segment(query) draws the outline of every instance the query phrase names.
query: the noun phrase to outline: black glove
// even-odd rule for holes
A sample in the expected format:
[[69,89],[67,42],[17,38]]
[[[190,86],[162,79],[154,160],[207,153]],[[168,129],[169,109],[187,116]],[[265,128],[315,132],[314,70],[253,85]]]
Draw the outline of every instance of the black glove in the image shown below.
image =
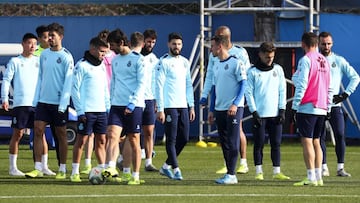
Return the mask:
[[285,121],[285,110],[283,109],[279,109],[279,112],[277,117],[276,118],[276,123],[279,124],[283,124]]
[[346,100],[349,95],[345,92],[341,93],[343,94],[335,95],[333,97],[333,103],[336,104],[337,104],[345,100]]
[[253,118],[253,126],[256,128],[260,127],[262,124],[262,120],[257,112],[258,111],[254,111],[252,114]]

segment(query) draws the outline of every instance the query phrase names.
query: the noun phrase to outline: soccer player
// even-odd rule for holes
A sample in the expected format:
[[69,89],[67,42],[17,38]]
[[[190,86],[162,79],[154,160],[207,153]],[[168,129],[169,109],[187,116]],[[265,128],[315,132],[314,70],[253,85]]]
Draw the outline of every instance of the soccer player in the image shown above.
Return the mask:
[[43,145],[42,138],[47,124],[55,125],[56,135],[59,142],[60,162],[59,170],[55,177],[57,179],[66,179],[66,163],[68,146],[66,133],[67,109],[70,101],[71,87],[74,64],[73,58],[70,52],[62,46],[62,42],[64,35],[64,27],[57,23],[53,23],[48,26],[49,30],[49,40],[50,48],[43,51],[40,57],[39,81],[36,90],[36,95],[34,103],[36,106],[36,110],[34,126],[34,142],[35,164],[35,170],[25,174],[26,177],[34,178],[43,176],[41,160],[41,156],[43,149]]
[[[121,179],[122,181],[126,182],[130,180],[132,176],[131,173],[132,152],[131,146],[129,141],[126,137],[122,145],[120,145],[120,150],[122,157],[122,169],[123,173]],[[135,32],[131,34],[130,39],[130,46],[131,50],[137,54],[140,54],[142,48],[144,44],[144,37],[142,33],[138,32]],[[149,76],[145,74],[146,79]]]
[[145,98],[145,107],[143,115],[142,132],[144,140],[145,158],[145,171],[158,171],[158,169],[153,165],[152,160],[153,155],[154,151],[154,141],[155,139],[154,132],[156,115],[155,110],[155,96],[154,98],[155,90],[155,67],[159,60],[155,54],[153,53],[153,49],[156,43],[157,38],[157,34],[155,30],[151,29],[148,29],[143,32],[144,40],[144,45],[140,53],[144,56],[144,62],[147,79],[146,85]]
[[[342,57],[332,52],[333,41],[331,33],[327,32],[321,32],[319,36],[319,48],[321,53],[325,56],[329,63],[331,67],[331,82],[330,84],[334,92],[333,102],[330,115],[330,123],[334,132],[335,138],[335,150],[337,158],[337,176],[344,177],[349,177],[352,175],[346,172],[344,168],[345,158],[346,142],[345,144],[345,126],[344,115],[341,106],[341,102],[345,101],[355,90],[359,83],[360,79],[358,74],[352,66]],[[326,135],[325,130],[321,138],[321,145],[323,153],[322,172],[322,176],[329,176],[329,171],[327,166],[326,157]],[[349,82],[344,92],[340,92],[341,83],[343,75],[346,75],[349,80]]]
[[[170,33],[168,36],[168,44],[169,52],[160,58],[158,65],[156,66],[155,81],[155,94],[157,109],[157,120],[165,125],[166,145],[167,158],[160,170],[160,174],[166,176],[171,179],[178,180],[182,180],[183,178],[181,171],[179,167],[177,158],[183,150],[189,139],[189,128],[190,122],[194,121],[195,117],[194,104],[193,88],[190,73],[190,65],[188,60],[181,55],[183,44],[182,36],[178,33]],[[173,172],[171,169],[172,166]]]
[[311,32],[307,32],[302,35],[302,47],[306,54],[299,60],[297,69],[293,76],[293,80],[295,84],[295,88],[294,99],[292,105],[292,111],[296,111],[296,122],[299,132],[303,149],[303,154],[305,165],[307,169],[307,177],[300,182],[294,183],[294,186],[301,186],[305,185],[322,186],[323,182],[321,173],[322,157],[322,152],[320,144],[320,137],[325,125],[325,118],[330,109],[331,100],[332,95],[330,87],[330,67],[325,57],[317,52],[318,44],[318,39],[317,35]]
[[39,45],[37,47],[34,53],[34,55],[39,56],[39,58],[42,52],[42,51],[50,47],[49,42],[49,33],[48,26],[46,25],[41,25],[36,28],[36,31],[38,38]]
[[116,159],[119,154],[119,140],[123,130],[125,135],[127,136],[131,144],[133,160],[133,171],[131,180],[127,182],[130,185],[140,185],[140,179],[141,152],[140,141],[140,136],[142,116],[143,109],[145,105],[144,99],[145,83],[145,73],[142,55],[132,51],[129,47],[127,38],[124,32],[119,29],[116,29],[109,34],[108,41],[112,50],[118,54],[112,61],[112,75],[110,93],[111,101],[111,105],[108,122],[106,152],[106,162],[109,166],[103,171],[104,177],[117,177],[118,173],[116,169]]
[[[115,56],[116,55],[112,50],[108,49],[108,51],[104,57],[103,58],[103,63],[105,64],[106,72],[107,82],[109,90],[110,89],[110,85],[112,72],[111,66],[112,62],[112,60]],[[110,31],[106,29],[99,32],[98,37],[105,41],[107,41],[107,38],[110,32]]]
[[71,97],[78,116],[78,123],[77,127],[78,133],[73,149],[73,154],[72,173],[70,177],[70,182],[81,182],[79,171],[79,167],[83,148],[89,137],[93,132],[95,136],[95,155],[96,155],[99,167],[104,168],[105,166],[105,147],[106,139],[107,117],[107,113],[110,108],[110,101],[107,83],[105,65],[102,61],[108,51],[109,47],[108,43],[98,37],[90,39],[90,49],[86,51],[83,58],[79,60],[75,66],[73,83]]
[[37,37],[31,33],[26,33],[22,39],[22,45],[23,51],[19,56],[11,58],[7,65],[7,67],[3,77],[1,91],[2,107],[5,111],[9,111],[9,92],[12,81],[13,83],[14,91],[13,98],[12,125],[13,131],[9,146],[9,175],[14,176],[26,176],[23,172],[19,170],[17,166],[18,146],[26,128],[33,128],[35,108],[32,106],[35,95],[35,92],[38,79],[39,67],[39,58],[33,55],[35,51],[37,42]]
[[[227,45],[229,46],[227,48],[230,55],[236,56],[239,61],[245,65],[246,69],[250,68],[250,63],[248,54],[246,50],[242,47],[236,46],[231,43],[231,29],[226,26],[219,26],[215,32],[215,35],[220,35],[225,36],[228,41]],[[201,94],[200,105],[206,105],[207,101],[207,97],[213,87],[212,88],[213,71],[214,73],[213,67],[215,62],[219,60],[218,58],[214,56],[210,52],[206,76],[203,90]],[[248,168],[246,156],[246,152],[247,142],[245,134],[242,128],[242,121],[240,121],[240,165],[236,173],[244,174],[248,172]],[[226,174],[227,170],[225,165],[224,167],[216,171],[216,173],[221,174]],[[208,117],[213,117],[213,112],[210,111]],[[213,107],[209,108],[213,110]]]
[[240,122],[243,116],[244,96],[246,81],[246,69],[248,68],[235,57],[230,55],[227,48],[229,42],[225,36],[219,35],[215,35],[211,41],[211,51],[214,56],[220,58],[213,65],[213,79],[214,91],[212,96],[215,98],[214,114],[216,118],[216,123],[220,141],[227,170],[226,174],[222,177],[215,180],[216,183],[221,184],[235,184],[239,182],[236,176],[236,164],[239,153],[240,141]]
[[[84,168],[79,172],[82,174],[89,174],[92,168],[91,160],[93,149],[94,151],[94,134],[92,133],[89,137],[87,141],[84,146],[85,158],[84,160],[85,164]],[[109,49],[108,50],[108,51],[102,59],[103,64],[104,62],[107,81],[108,89],[110,89],[111,73],[112,73],[111,68],[111,62],[114,57],[115,57],[115,53]],[[110,32],[110,31],[106,29],[99,32],[98,37],[103,40],[107,42],[107,37]]]
[[281,66],[273,62],[276,49],[273,43],[269,42],[265,42],[260,45],[259,52],[259,60],[247,72],[247,86],[245,92],[246,99],[249,109],[253,116],[254,158],[254,162],[256,170],[255,180],[264,180],[262,167],[263,163],[263,150],[265,142],[265,131],[267,130],[269,135],[271,148],[271,157],[273,168],[273,179],[284,180],[291,179],[280,172],[280,165],[281,155],[280,148],[282,136],[282,125],[285,119],[286,99],[286,82],[283,69]]
[[[41,53],[46,49],[50,47],[49,42],[49,33],[48,26],[46,25],[41,25],[36,28],[36,31],[39,43],[36,50],[35,49],[34,55],[40,57]],[[44,146],[42,158],[43,171],[42,171],[44,175],[51,175],[53,176],[57,174],[55,173],[48,168],[48,145],[45,134],[44,133],[43,140],[43,146]],[[55,135],[55,130],[54,126],[50,126],[52,135],[54,141],[58,163],[59,165],[59,149],[57,137]]]

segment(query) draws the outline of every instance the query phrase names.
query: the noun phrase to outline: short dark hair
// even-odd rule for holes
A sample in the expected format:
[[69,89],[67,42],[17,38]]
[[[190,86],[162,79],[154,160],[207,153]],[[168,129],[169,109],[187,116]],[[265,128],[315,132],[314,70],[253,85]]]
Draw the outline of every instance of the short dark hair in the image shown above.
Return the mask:
[[98,37],[106,41],[107,41],[107,38],[110,32],[108,29],[105,29],[103,30],[98,33]]
[[318,42],[318,38],[316,34],[312,32],[305,32],[302,36],[302,41],[306,46],[311,47],[317,46]]
[[114,29],[116,30],[111,31],[108,36],[107,39],[107,40],[110,44],[112,42],[120,44],[122,41],[124,44],[124,46],[128,46],[128,40],[126,35],[123,31],[119,29]]
[[55,22],[48,25],[48,27],[49,31],[56,32],[60,35],[64,35],[64,27],[60,24]]
[[104,40],[99,37],[95,37],[90,40],[90,45],[98,48],[99,47],[108,47],[108,45],[107,41]]
[[178,39],[182,40],[182,37],[180,33],[173,32],[169,34],[168,38],[168,42],[169,42],[174,39]]
[[32,33],[28,33],[24,34],[24,35],[22,39],[22,42],[24,42],[28,40],[29,39],[36,39],[37,41],[37,36],[36,36]]
[[38,37],[42,37],[44,32],[48,32],[49,30],[47,25],[41,25],[36,28],[36,32]]
[[140,45],[141,42],[144,42],[144,35],[142,33],[138,32],[135,32],[131,34],[130,39],[130,43],[131,47],[135,47]]
[[332,37],[331,33],[329,32],[322,32],[319,34],[319,38],[322,37],[330,37],[328,36]]
[[264,42],[260,45],[259,52],[265,53],[269,53],[277,51],[276,50],[276,48],[272,42]]
[[211,40],[214,40],[217,45],[221,45],[219,44],[226,46],[228,46],[229,42],[226,36],[222,35],[216,35],[212,37]]
[[148,38],[157,39],[157,34],[155,30],[153,29],[148,29],[143,32],[144,38],[144,39]]

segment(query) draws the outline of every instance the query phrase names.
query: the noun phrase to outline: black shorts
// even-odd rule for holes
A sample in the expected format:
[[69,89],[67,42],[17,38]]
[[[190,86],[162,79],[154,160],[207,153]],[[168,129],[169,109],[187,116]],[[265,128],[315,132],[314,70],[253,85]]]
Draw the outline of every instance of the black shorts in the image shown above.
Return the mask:
[[86,123],[78,122],[77,129],[79,134],[84,135],[90,135],[91,133],[100,134],[106,134],[108,116],[106,112],[87,112],[86,114],[85,112],[86,119]]
[[139,107],[135,107],[134,111],[130,114],[126,115],[124,114],[126,107],[124,106],[111,106],[110,113],[109,111],[108,125],[116,125],[122,127],[123,127],[123,131],[125,134],[130,133],[140,133],[141,131],[143,108]]
[[156,120],[155,111],[155,100],[145,100],[145,106],[142,117],[142,125],[155,125],[155,118]]
[[29,128],[33,128],[34,126],[35,109],[34,107],[26,106],[20,106],[18,107],[14,107],[12,113],[12,122],[11,127],[14,128],[20,129]]
[[67,122],[68,114],[68,112],[60,113],[58,110],[58,105],[42,103],[39,102],[37,105],[35,113],[35,121],[40,120],[38,121],[43,121],[51,125],[58,127],[65,126]]

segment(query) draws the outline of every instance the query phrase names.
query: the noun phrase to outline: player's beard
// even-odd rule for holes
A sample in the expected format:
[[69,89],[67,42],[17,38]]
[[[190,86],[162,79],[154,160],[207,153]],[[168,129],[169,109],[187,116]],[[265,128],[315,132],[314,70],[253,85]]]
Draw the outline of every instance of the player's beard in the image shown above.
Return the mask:
[[321,55],[322,53],[325,57],[326,56],[330,55],[331,51],[329,50],[321,50]]
[[182,52],[178,49],[170,49],[170,53],[174,56],[176,56],[180,55],[180,52]]
[[141,51],[141,53],[144,57],[145,56],[149,54],[153,52],[151,51],[154,50],[150,47],[143,47]]

